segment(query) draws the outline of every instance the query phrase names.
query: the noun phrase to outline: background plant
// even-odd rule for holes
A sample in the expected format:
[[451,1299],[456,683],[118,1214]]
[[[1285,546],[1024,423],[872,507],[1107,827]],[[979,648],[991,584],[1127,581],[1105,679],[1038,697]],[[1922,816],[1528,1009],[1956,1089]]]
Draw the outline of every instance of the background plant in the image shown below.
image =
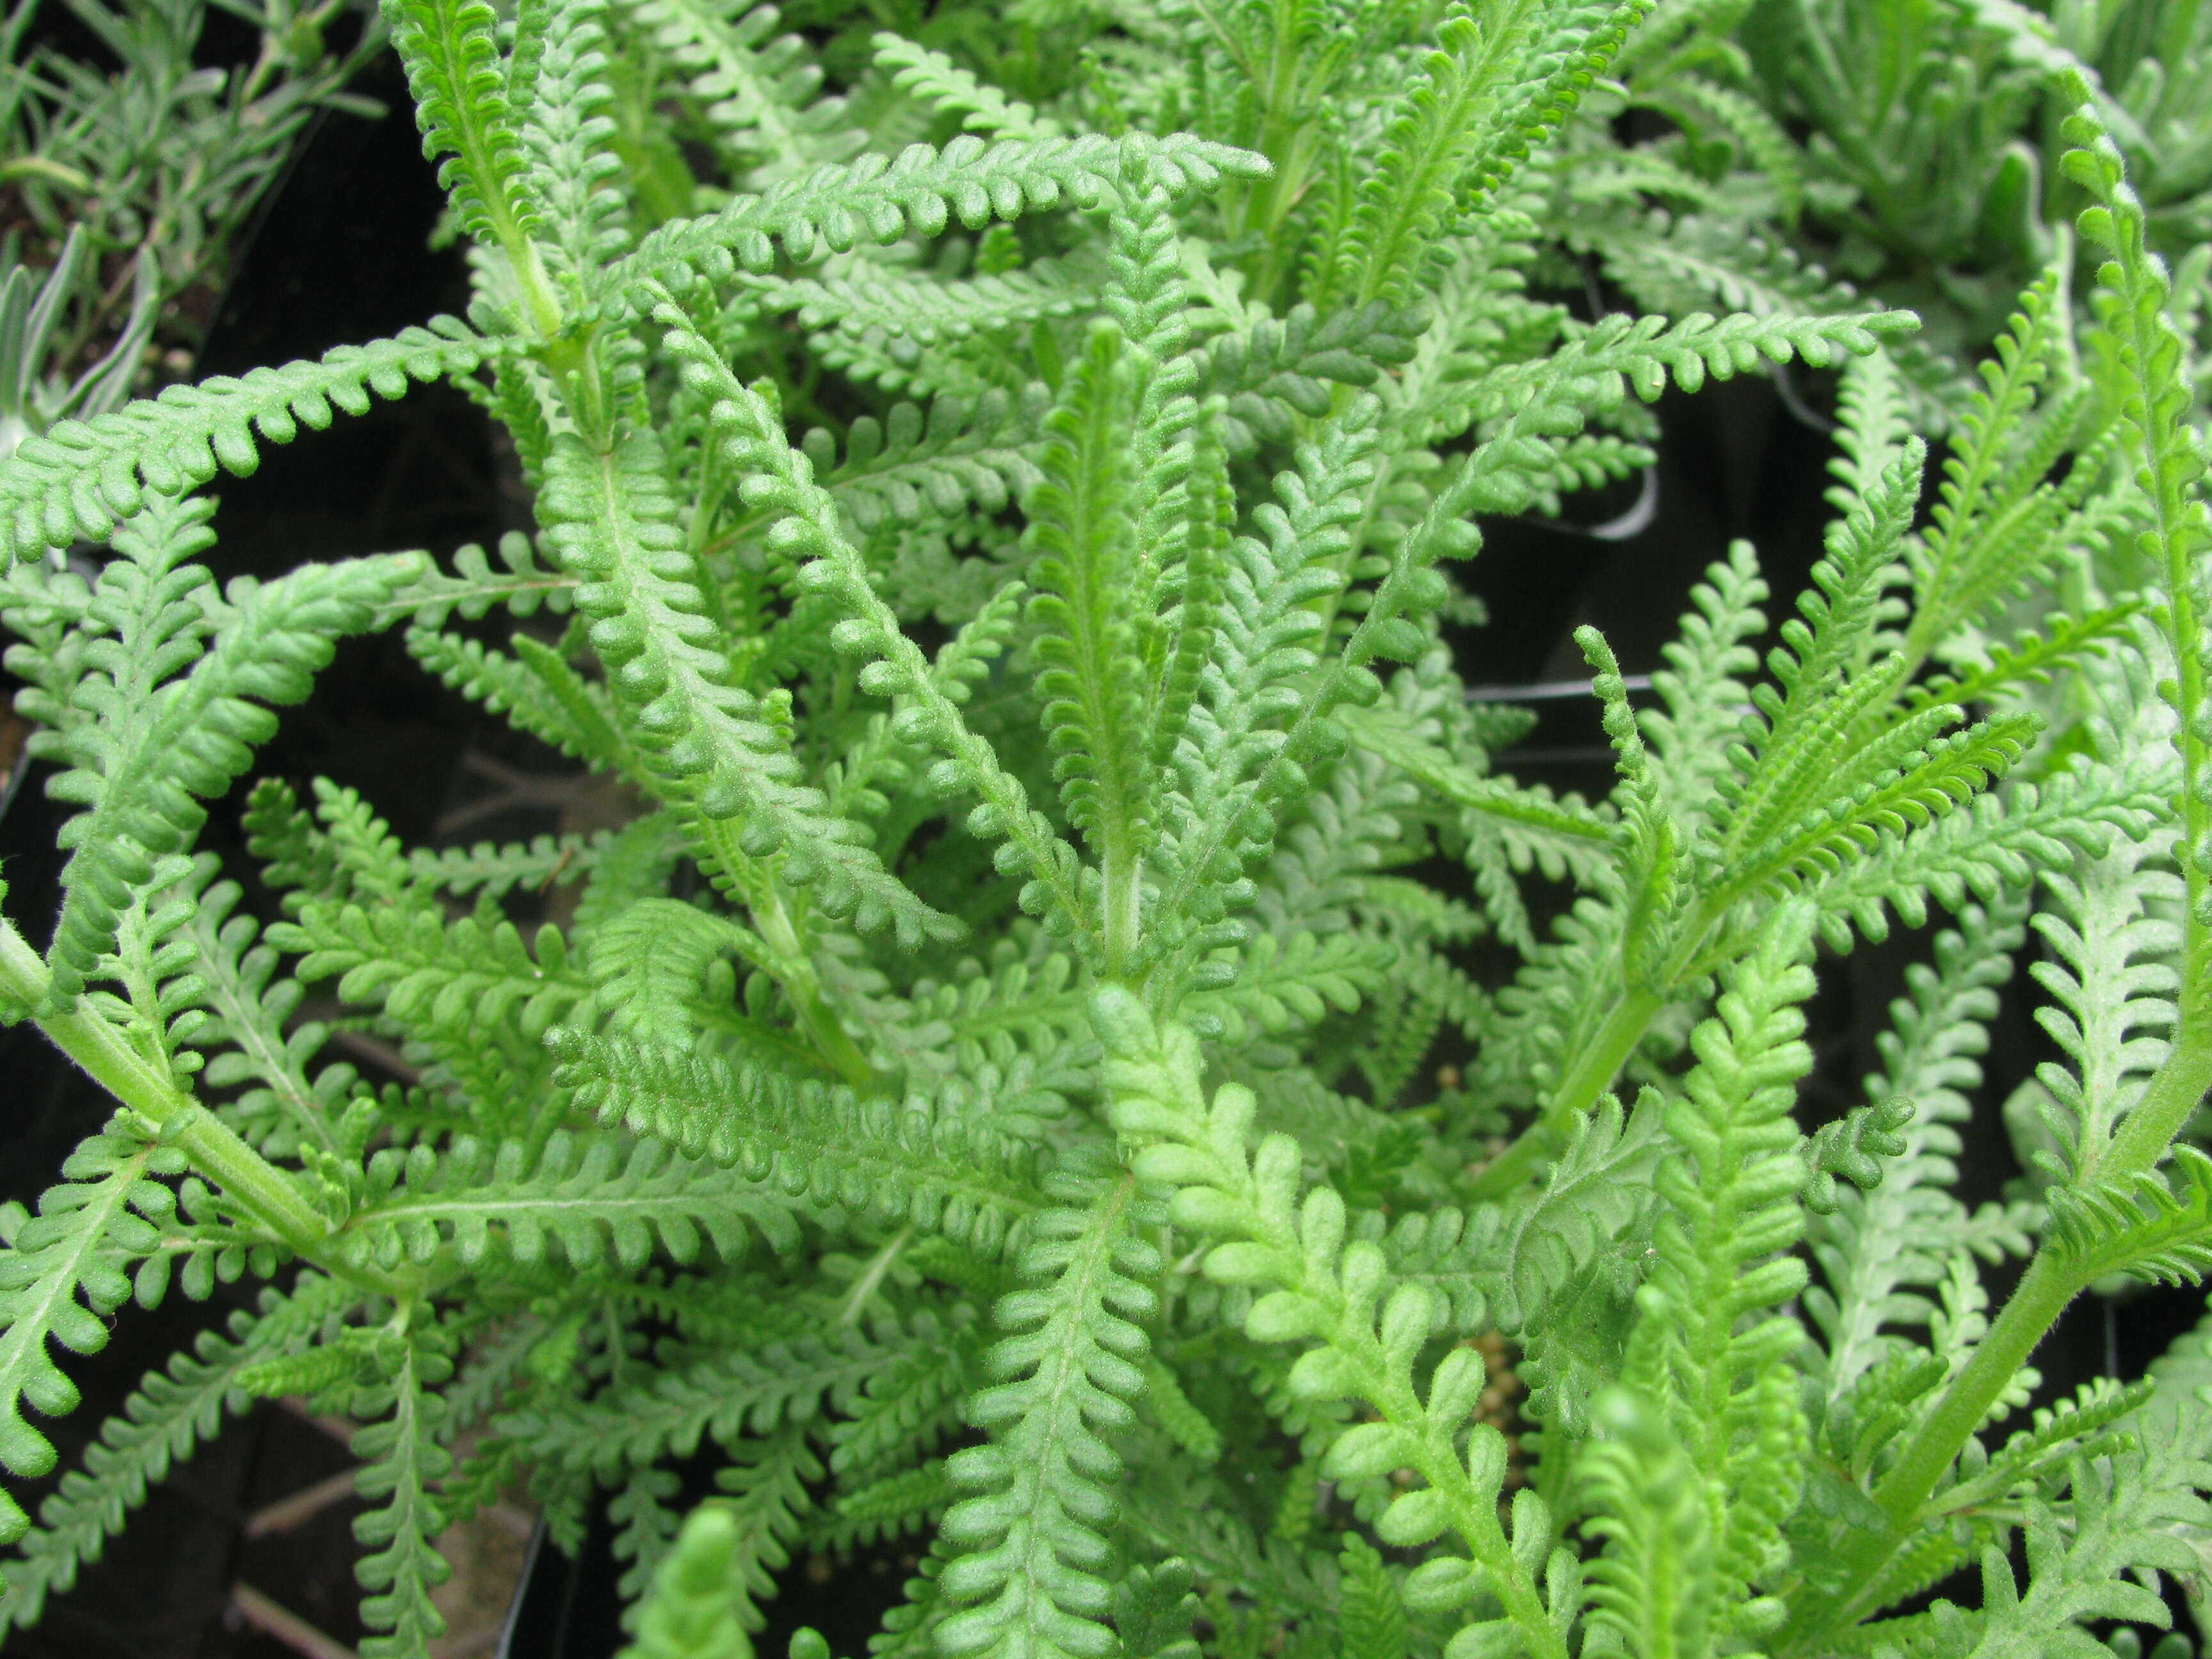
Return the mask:
[[[2,1618],[27,1624],[172,1462],[254,1395],[307,1394],[360,1419],[370,1652],[425,1650],[441,1528],[524,1477],[567,1548],[605,1498],[644,1654],[743,1652],[791,1552],[926,1532],[934,1541],[875,1652],[1107,1655],[1286,1648],[1371,1654],[2033,1652],[2081,1644],[2087,1621],[2169,1622],[2157,1575],[2195,1580],[2207,1522],[2200,1340],[2144,1381],[2027,1407],[2033,1346],[2075,1295],[2116,1274],[2193,1279],[2212,1253],[2212,1166],[2181,1136],[2212,1078],[2202,441],[2187,322],[2094,85],[2060,61],[2082,248],[2029,281],[1971,380],[1912,345],[1912,321],[1802,270],[1774,230],[1808,199],[1787,137],[1737,86],[1733,15],[1550,4],[1014,14],[996,51],[958,30],[830,37],[840,92],[769,10],[397,0],[386,14],[477,278],[470,316],[55,425],[0,469],[9,663],[73,820],[51,945],[0,932],[0,990],[120,1103],[33,1213],[3,1216],[0,1464],[32,1477],[54,1462],[36,1420],[75,1403],[56,1350],[96,1352],[120,1305],[264,1279],[262,1303],[154,1375],[18,1535]],[[1748,545],[1714,562],[1641,708],[1601,634],[1581,634],[1619,780],[1597,805],[1497,771],[1525,717],[1468,702],[1455,649],[1484,519],[1537,512],[1647,465],[1659,394],[1791,361],[1838,372],[1832,520],[1810,582],[1761,654],[1772,594]],[[245,819],[276,913],[257,917],[197,836],[343,637],[398,626],[426,669],[636,796],[638,815],[599,837],[410,850],[354,793],[262,779]],[[449,562],[398,553],[217,585],[205,485],[343,414],[450,376],[505,424],[534,495],[537,532]],[[1929,919],[1947,911],[1858,1106],[1801,1126],[1804,1013],[1826,953]],[[2032,928],[2054,1060],[2016,1104],[2037,1181],[2014,1202],[1968,1209],[1952,1162],[1992,1001]],[[325,1055],[332,1025],[295,1017],[321,982],[416,1073],[381,1087]],[[706,1446],[722,1494],[682,1522],[670,1466]],[[46,556],[80,537],[112,548],[95,581]],[[1510,1343],[1528,1398],[1506,1416],[1492,1369]],[[1587,270],[1650,310],[1574,302]],[[1449,1087],[1424,1066],[1441,1038],[1474,1054]],[[2018,1288],[1993,1309],[1985,1271],[2025,1257]],[[1518,965],[1492,981],[1469,971],[1478,938]]]
[[[66,11],[106,58],[77,56],[38,40],[38,5],[17,5],[0,28],[0,184],[11,210],[0,269],[0,441],[8,449],[67,416],[87,419],[112,410],[160,376],[149,347],[178,355],[185,371],[226,277],[238,238],[311,118],[324,108],[375,118],[381,106],[343,90],[362,64],[386,48],[379,21],[335,0],[306,9],[281,0],[264,8],[241,3],[222,8],[258,32],[260,48],[251,64],[233,70],[198,62],[210,13],[205,0],[136,0],[118,9],[94,0],[67,0]],[[354,40],[337,50],[331,33]]]
[[1902,0],[1764,0],[1745,17],[1734,84],[1801,139],[1803,211],[1788,228],[1797,248],[1839,275],[1921,311],[1940,349],[1978,352],[2002,326],[2015,294],[2066,243],[2078,199],[2063,176],[2063,121],[2075,102],[2067,77],[2085,76],[2102,119],[2127,145],[2154,246],[2185,264],[2178,318],[2191,329],[2195,246],[2203,242],[2212,147],[2203,98],[2212,43],[2201,8],[2163,0],[2103,0],[2036,7]]

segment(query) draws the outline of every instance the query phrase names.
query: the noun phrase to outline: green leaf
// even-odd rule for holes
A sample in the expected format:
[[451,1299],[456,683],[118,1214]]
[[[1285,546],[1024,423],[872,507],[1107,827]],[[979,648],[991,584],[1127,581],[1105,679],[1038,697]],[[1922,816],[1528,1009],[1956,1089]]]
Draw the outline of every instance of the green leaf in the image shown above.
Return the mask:
[[[394,555],[330,566],[308,564],[266,586],[234,589],[234,607],[204,653],[173,645],[157,648],[126,620],[117,629],[119,641],[144,653],[131,666],[148,676],[88,674],[74,697],[88,719],[62,733],[56,746],[73,764],[53,785],[54,794],[83,806],[57,838],[72,854],[62,876],[66,895],[50,959],[58,998],[73,998],[112,944],[126,896],[146,888],[159,859],[190,851],[206,814],[201,801],[218,796],[251,764],[253,748],[273,734],[277,720],[266,706],[302,701],[342,637],[370,626],[379,607],[423,568],[420,556]],[[205,544],[195,530],[209,511],[206,503],[167,504],[149,513],[139,528],[154,562],[167,566],[178,546]],[[184,663],[191,669],[179,678],[167,677]]]
[[658,1140],[623,1145],[617,1138],[556,1131],[537,1150],[517,1139],[492,1144],[461,1137],[440,1158],[419,1143],[407,1158],[380,1154],[370,1158],[364,1192],[334,1247],[337,1259],[388,1266],[427,1261],[442,1249],[469,1267],[503,1256],[525,1267],[553,1257],[577,1272],[596,1267],[611,1255],[629,1271],[641,1270],[659,1251],[679,1264],[696,1261],[705,1243],[726,1263],[742,1259],[756,1231],[781,1253],[797,1246],[797,1229],[781,1194],[737,1186],[708,1161],[672,1153]]
[[1397,1577],[1388,1569],[1378,1552],[1356,1534],[1346,1534],[1340,1559],[1342,1573],[1340,1593],[1338,1651],[1347,1659],[1407,1659],[1409,1636]]
[[22,443],[0,468],[0,563],[12,562],[82,538],[104,542],[118,524],[148,508],[147,495],[183,495],[225,470],[245,477],[259,465],[255,433],[270,442],[289,443],[301,423],[319,431],[330,425],[334,408],[356,416],[368,411],[371,391],[387,399],[403,397],[410,385],[468,373],[483,362],[495,348],[452,319],[441,318],[368,345],[335,347],[317,362],[252,369],[242,377],[217,376],[197,386],[179,386],[87,421],[64,421]]
[[1574,1470],[1586,1512],[1584,1531],[1604,1543],[1604,1554],[1589,1565],[1591,1611],[1585,1650],[1595,1659],[1651,1659],[1655,1656],[1710,1652],[1719,1616],[1720,1583],[1696,1468],[1668,1429],[1666,1413],[1625,1389],[1601,1395],[1595,1412],[1604,1437],[1588,1442]]
[[676,1053],[562,1030],[547,1038],[562,1064],[557,1081],[574,1091],[576,1106],[639,1133],[657,1135],[688,1153],[765,1180],[772,1170],[785,1185],[878,1216],[911,1224],[994,1252],[1015,1237],[1016,1224],[1039,1209],[1036,1153],[979,1124],[894,1108],[890,1102],[857,1100],[842,1090],[802,1083],[707,1054]]
[[1059,405],[1047,420],[1039,483],[1024,501],[1032,599],[1028,605],[1042,718],[1067,817],[1105,860],[1141,856],[1150,838],[1144,807],[1151,789],[1147,694],[1136,636],[1136,551],[1127,531],[1134,509],[1126,462],[1137,391],[1119,330],[1104,324],[1094,329]]
[[427,160],[445,156],[438,176],[469,234],[516,256],[540,226],[522,147],[513,125],[498,59],[495,13],[484,0],[380,0],[380,9],[407,72]]
[[2185,1145],[2173,1149],[2172,1180],[2153,1170],[2121,1179],[2095,1179],[2053,1186],[2045,1195],[2051,1216],[2051,1243],[2059,1260],[2086,1282],[2120,1272],[2157,1283],[2194,1283],[2212,1269],[2212,1158]]
[[708,1502],[694,1509],[654,1573],[651,1589],[637,1613],[636,1640],[623,1650],[622,1659],[750,1659],[752,1647],[740,1614],[746,1600],[739,1564],[741,1524],[728,1507]]
[[947,1565],[940,1583],[958,1609],[937,1627],[937,1644],[947,1655],[1068,1655],[1100,1659],[1115,1650],[1114,1637],[1097,1620],[1110,1604],[1108,1586],[1095,1574],[1107,1547],[1101,1527],[1112,1512],[1112,1484],[1122,1467],[1110,1437],[1131,1420],[1130,1403],[1144,1390],[1145,1333],[1132,1321],[1149,1317],[1157,1304],[1144,1280],[1159,1269],[1158,1251],[1135,1236],[1134,1182],[1127,1176],[1101,1182],[1085,1206],[1049,1211],[1035,1221],[1018,1271],[1033,1286],[1001,1303],[999,1321],[1010,1334],[992,1353],[991,1369],[1006,1379],[970,1399],[968,1419],[993,1435],[989,1444],[957,1453],[947,1466],[953,1480],[973,1492],[948,1512],[942,1528],[946,1540],[966,1547]]
[[675,525],[658,441],[640,431],[603,454],[567,434],[555,441],[540,507],[557,561],[581,578],[576,605],[590,623],[588,636],[611,672],[629,738],[649,754],[665,796],[737,843],[720,856],[728,878],[744,886],[750,861],[781,854],[782,878],[815,890],[816,901],[830,915],[851,915],[864,931],[890,926],[906,944],[957,932],[957,923],[932,909],[880,865],[861,826],[830,812],[821,790],[803,781],[787,734],[763,715],[763,699],[735,684],[727,657],[714,645],[697,574]]
[[437,1553],[433,1541],[445,1525],[431,1487],[451,1468],[452,1456],[437,1443],[444,1403],[433,1389],[451,1375],[451,1363],[419,1334],[404,1341],[385,1381],[364,1391],[354,1404],[356,1417],[390,1414],[358,1430],[350,1448],[363,1462],[355,1479],[356,1490],[373,1505],[354,1522],[355,1538],[371,1551],[357,1562],[356,1572],[364,1589],[362,1620],[374,1633],[360,1645],[364,1659],[414,1659],[447,1627],[429,1594],[450,1575],[450,1566]]
[[264,1290],[256,1312],[234,1311],[223,1329],[200,1332],[190,1350],[172,1355],[163,1368],[148,1372],[86,1452],[82,1468],[70,1470],[40,1507],[37,1526],[20,1540],[19,1559],[8,1561],[6,1595],[0,1602],[0,1628],[26,1628],[38,1622],[47,1595],[69,1592],[82,1565],[100,1559],[106,1540],[120,1532],[149,1492],[217,1432],[225,1416],[243,1407],[242,1376],[254,1367],[301,1346],[357,1296],[343,1280],[308,1273],[285,1296]]
[[[52,1469],[57,1455],[50,1441],[22,1415],[25,1404],[46,1416],[65,1415],[79,1404],[79,1392],[54,1362],[47,1346],[50,1340],[76,1354],[94,1354],[107,1346],[109,1316],[131,1295],[128,1264],[157,1248],[162,1224],[174,1218],[174,1191],[150,1176],[181,1169],[181,1157],[125,1133],[109,1130],[82,1141],[64,1164],[64,1182],[42,1194],[36,1215],[25,1218],[17,1206],[7,1249],[0,1254],[0,1464],[19,1477],[35,1478]],[[29,1522],[15,1503],[0,1495],[0,1534],[9,1542],[21,1535]]]
[[[1117,140],[1088,133],[1073,138],[1007,139],[991,145],[966,134],[938,149],[915,143],[892,159],[873,155],[775,185],[760,196],[738,196],[718,214],[669,223],[646,238],[612,274],[618,290],[641,280],[688,293],[697,270],[719,280],[737,265],[756,271],[769,269],[779,242],[787,258],[804,261],[820,243],[840,252],[864,240],[886,244],[913,232],[938,236],[954,218],[970,229],[1070,201],[1079,209],[1103,206],[1117,186],[1124,166],[1147,172],[1173,194],[1217,186],[1224,173],[1248,178],[1266,173],[1267,163],[1251,154],[1182,133],[1153,139],[1132,134]],[[659,302],[658,296],[641,290],[635,303],[641,313]]]

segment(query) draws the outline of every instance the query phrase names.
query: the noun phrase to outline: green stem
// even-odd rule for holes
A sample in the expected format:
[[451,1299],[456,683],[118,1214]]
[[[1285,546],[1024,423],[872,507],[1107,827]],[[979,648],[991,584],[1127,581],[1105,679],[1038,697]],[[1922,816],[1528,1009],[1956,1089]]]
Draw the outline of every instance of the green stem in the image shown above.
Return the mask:
[[292,1181],[177,1086],[165,1069],[147,1060],[113,1024],[79,1004],[64,1011],[53,1010],[48,969],[11,924],[0,919],[0,994],[34,1010],[33,1022],[65,1054],[125,1106],[150,1121],[257,1222],[299,1255],[308,1255],[332,1231],[331,1222],[308,1202]]
[[1102,867],[1102,901],[1105,970],[1109,976],[1124,976],[1133,969],[1140,939],[1142,856],[1117,845],[1111,848]]
[[2101,1178],[2133,1174],[2154,1168],[2212,1088],[2212,1011],[2195,1010],[2185,1004],[2172,1048],[2094,1167]]
[[[1990,1330],[1872,1495],[1887,1519],[1880,1532],[1855,1532],[1844,1548],[1844,1589],[1805,1607],[1793,1627],[1800,1639],[1816,1637],[1879,1610],[1863,1603],[1882,1570],[1908,1535],[1938,1482],[2049,1329],[2086,1283],[2080,1273],[2060,1265],[2046,1247],[2039,1252]],[[2094,1166],[2098,1178],[2107,1180],[2153,1170],[2212,1085],[2212,1021],[2201,1010],[2185,1008],[2183,1024],[2167,1058]]]
[[1807,1604],[1793,1624],[1793,1638],[1777,1644],[1788,1650],[1879,1610],[1863,1602],[1883,1570],[1919,1518],[1920,1511],[1966,1441],[1983,1422],[2057,1318],[2084,1285],[2079,1275],[2059,1264],[2047,1251],[2039,1253],[1987,1334],[1872,1495],[1887,1518],[1880,1531],[1852,1531],[1839,1553],[1845,1570],[1839,1591]]
[[1644,988],[1623,992],[1589,1042],[1579,1052],[1537,1119],[1525,1128],[1517,1139],[1475,1176],[1468,1190],[1471,1198],[1492,1201],[1510,1193],[1532,1175],[1541,1159],[1555,1149],[1559,1136],[1579,1113],[1589,1109],[1617,1074],[1667,1000],[1658,990]]
[[0,918],[0,995],[33,1010],[33,1021],[52,1042],[125,1108],[157,1127],[163,1140],[184,1152],[194,1169],[220,1188],[228,1201],[296,1255],[366,1291],[392,1297],[420,1294],[428,1279],[422,1272],[404,1278],[331,1258],[325,1247],[335,1230],[333,1223],[307,1200],[291,1177],[265,1159],[137,1049],[112,1024],[82,1006],[58,1011],[51,1003],[51,980],[46,966],[10,922]]
[[1468,1191],[1476,1199],[1496,1200],[1528,1177],[1580,1114],[1589,1109],[1629,1058],[1652,1019],[1671,1001],[1674,989],[1713,969],[1708,937],[1744,895],[1741,883],[1729,882],[1692,904],[1674,933],[1675,945],[1660,969],[1620,994],[1604,1021],[1555,1088],[1553,1098],[1513,1143],[1476,1176]]
[[34,19],[40,8],[40,0],[20,0],[9,12],[3,25],[0,25],[0,58],[11,64],[16,62],[21,41]]
[[88,191],[92,188],[92,179],[79,170],[43,156],[32,155],[15,158],[0,166],[0,186],[11,186],[32,179],[37,179],[78,193]]
[[909,1243],[913,1233],[912,1224],[902,1227],[878,1252],[853,1285],[840,1306],[836,1322],[840,1330],[857,1328],[872,1300]]
[[759,936],[774,962],[771,970],[793,1006],[797,1021],[819,1059],[853,1085],[867,1090],[879,1082],[876,1072],[823,997],[811,957],[785,904],[772,872],[743,853],[737,844],[734,826],[726,820],[702,821],[716,857],[741,890]]

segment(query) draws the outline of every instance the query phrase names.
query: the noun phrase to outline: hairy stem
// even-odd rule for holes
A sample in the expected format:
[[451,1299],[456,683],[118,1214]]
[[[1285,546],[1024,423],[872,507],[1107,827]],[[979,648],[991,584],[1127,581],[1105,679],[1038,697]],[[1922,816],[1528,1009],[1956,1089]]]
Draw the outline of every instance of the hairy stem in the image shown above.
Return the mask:
[[1512,1191],[1533,1174],[1540,1160],[1557,1147],[1560,1137],[1577,1115],[1590,1109],[1616,1075],[1668,999],[1656,989],[1640,988],[1622,992],[1596,1031],[1578,1053],[1540,1114],[1504,1151],[1475,1176],[1468,1192],[1478,1200],[1496,1200]]
[[2198,996],[2183,1001],[2181,1024],[2166,1058],[2155,1073],[2095,1167],[2103,1177],[2128,1175],[2154,1168],[2212,1087],[2212,1011],[2192,1010],[2191,1002],[2203,1000],[2201,988]]
[[878,1082],[876,1073],[823,998],[811,956],[771,872],[740,849],[732,821],[700,819],[699,826],[714,856],[743,898],[762,941],[774,959],[771,972],[791,1003],[796,1020],[817,1060],[848,1082],[865,1089]]
[[[1873,1495],[1888,1519],[1881,1531],[1854,1533],[1843,1550],[1844,1589],[1833,1599],[1806,1607],[1799,1622],[1799,1634],[1814,1636],[1877,1611],[1860,1601],[1906,1535],[1947,1469],[2069,1304],[2086,1285],[2081,1275],[2056,1261],[2046,1246],[2034,1259],[1987,1334]],[[2212,1029],[2201,1020],[2180,1033],[2166,1060],[2096,1166],[2104,1180],[2154,1169],[2212,1083]]]
[[1987,1334],[1872,1495],[1887,1518],[1880,1530],[1852,1530],[1838,1551],[1841,1589],[1800,1606],[1790,1636],[1777,1644],[1783,1650],[1804,1650],[1824,1636],[1880,1610],[1863,1599],[1918,1519],[1919,1512],[1966,1441],[1978,1428],[2062,1312],[2084,1286],[2079,1274],[2059,1264],[2046,1250],[2038,1254]]
[[290,1176],[268,1161],[135,1048],[112,1024],[82,1006],[54,1012],[49,1000],[52,983],[46,965],[11,923],[0,918],[0,996],[33,1009],[33,1021],[59,1049],[125,1107],[158,1127],[164,1140],[183,1151],[196,1170],[221,1188],[226,1197],[290,1250],[335,1275],[384,1295],[402,1294],[414,1283],[369,1268],[325,1260],[320,1248],[334,1231],[333,1223],[308,1202]]
[[1105,963],[1109,975],[1126,975],[1132,969],[1139,944],[1141,927],[1142,855],[1126,846],[1119,837],[1103,866],[1102,901]]

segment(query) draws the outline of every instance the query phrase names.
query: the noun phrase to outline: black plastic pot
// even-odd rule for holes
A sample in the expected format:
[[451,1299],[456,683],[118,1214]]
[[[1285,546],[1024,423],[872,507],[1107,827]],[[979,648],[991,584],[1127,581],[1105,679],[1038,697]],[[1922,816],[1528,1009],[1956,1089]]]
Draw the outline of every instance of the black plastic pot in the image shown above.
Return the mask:
[[608,1529],[602,1515],[588,1534],[586,1548],[573,1559],[552,1545],[542,1518],[533,1534],[525,1568],[497,1651],[497,1659],[603,1659],[621,1646],[620,1602],[615,1589],[620,1571],[609,1547]]

